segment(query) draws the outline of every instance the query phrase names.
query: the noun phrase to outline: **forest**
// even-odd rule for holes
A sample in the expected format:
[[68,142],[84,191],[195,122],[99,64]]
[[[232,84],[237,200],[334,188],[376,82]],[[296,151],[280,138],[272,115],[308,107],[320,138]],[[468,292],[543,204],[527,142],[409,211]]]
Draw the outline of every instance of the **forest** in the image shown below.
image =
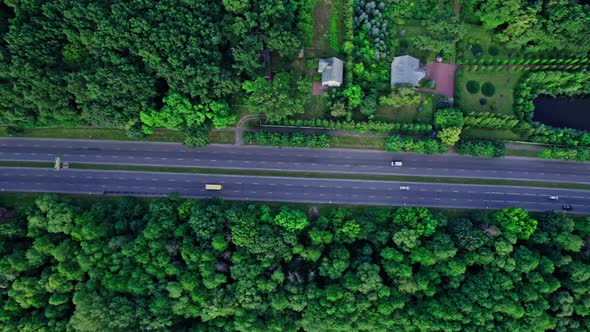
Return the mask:
[[[12,123],[23,127],[84,125],[126,129],[131,137],[138,138],[150,133],[154,128],[161,127],[179,130],[198,138],[200,132],[232,125],[236,122],[236,111],[230,107],[232,96],[241,91],[243,83],[263,76],[264,70],[260,52],[267,50],[280,57],[293,58],[301,47],[310,26],[311,0],[245,0],[193,1],[175,0],[160,2],[141,0],[120,1],[104,0],[97,1],[81,0],[33,1],[2,0],[0,6],[0,123]],[[194,143],[202,145],[197,138]]]
[[582,331],[590,329],[590,219],[559,213],[531,214],[520,208],[461,213],[414,207],[349,208],[330,206],[311,207],[187,200],[175,196],[151,200],[128,198],[88,199],[43,195],[15,207],[0,208],[0,331],[410,331]]

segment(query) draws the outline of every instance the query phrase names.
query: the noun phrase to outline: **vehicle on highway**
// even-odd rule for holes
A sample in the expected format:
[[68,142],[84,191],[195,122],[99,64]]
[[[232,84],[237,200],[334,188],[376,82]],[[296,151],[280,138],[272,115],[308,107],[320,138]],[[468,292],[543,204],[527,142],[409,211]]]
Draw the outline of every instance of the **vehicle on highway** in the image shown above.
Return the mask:
[[551,200],[558,200],[558,196],[548,196],[548,199]]
[[569,204],[564,204],[563,206],[562,204],[562,209],[566,211],[574,210],[573,209],[573,207]]
[[394,160],[391,162],[391,166],[394,167],[401,167],[403,165],[402,161],[398,160]]
[[400,190],[410,190],[410,187],[408,186],[400,186]]
[[223,185],[219,184],[205,184],[205,190],[215,191],[219,191],[223,190]]

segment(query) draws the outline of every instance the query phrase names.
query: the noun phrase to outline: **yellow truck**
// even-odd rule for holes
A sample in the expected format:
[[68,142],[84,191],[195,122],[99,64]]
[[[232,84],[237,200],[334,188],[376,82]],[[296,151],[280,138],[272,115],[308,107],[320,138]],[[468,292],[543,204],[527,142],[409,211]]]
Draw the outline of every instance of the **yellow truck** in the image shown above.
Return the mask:
[[218,191],[219,191],[223,190],[223,185],[219,184],[205,184],[205,190]]

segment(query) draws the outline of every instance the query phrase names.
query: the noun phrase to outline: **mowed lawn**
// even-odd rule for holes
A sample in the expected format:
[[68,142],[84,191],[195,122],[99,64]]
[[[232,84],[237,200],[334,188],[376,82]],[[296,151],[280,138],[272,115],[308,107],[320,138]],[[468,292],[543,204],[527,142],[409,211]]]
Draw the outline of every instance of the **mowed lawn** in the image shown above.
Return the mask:
[[[476,111],[485,112],[490,112],[502,114],[513,115],[514,89],[518,82],[522,74],[521,72],[509,72],[505,71],[493,72],[473,72],[463,71],[463,78],[457,77],[457,88],[462,90],[460,91],[459,106],[461,110],[468,112]],[[475,94],[471,94],[466,87],[467,82],[471,80],[477,81],[481,86],[486,82],[492,83],[495,87],[495,94],[491,97],[484,96],[481,91]],[[480,101],[481,97],[487,99],[487,104],[481,105]]]
[[375,120],[387,122],[410,123],[433,123],[433,114],[436,103],[441,96],[424,93],[423,101],[422,105],[417,106],[413,105],[404,106],[399,108],[383,105],[378,105],[375,116]]

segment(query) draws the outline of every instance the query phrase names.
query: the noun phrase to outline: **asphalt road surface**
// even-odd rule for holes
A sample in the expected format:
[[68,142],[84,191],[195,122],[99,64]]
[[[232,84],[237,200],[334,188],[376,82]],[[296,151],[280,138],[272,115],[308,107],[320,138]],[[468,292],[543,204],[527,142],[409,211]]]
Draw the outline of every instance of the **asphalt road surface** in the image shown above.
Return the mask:
[[[368,205],[414,206],[483,209],[497,209],[505,207],[518,206],[533,211],[561,210],[562,204],[570,204],[573,208],[572,213],[590,214],[590,191],[503,186],[465,185],[352,180],[273,177],[189,174],[179,173],[80,170],[69,169],[60,171],[36,168],[0,168],[0,187],[3,192],[53,192],[87,194],[100,194],[146,196],[165,196],[171,193],[178,193],[182,196],[194,198],[217,197],[230,200],[275,201]],[[204,189],[206,183],[222,184],[225,188],[221,191],[208,191]],[[549,194],[559,196],[558,200],[553,201],[548,199]],[[410,190],[401,190],[400,186],[408,186]]]
[[[494,159],[478,158],[448,154],[431,156],[405,153],[391,153],[380,151],[329,149],[287,148],[248,146],[212,146],[202,149],[188,149],[179,144],[160,143],[45,139],[0,138],[0,160],[53,161],[56,156],[60,156],[64,162],[171,166],[259,170],[300,171],[367,174],[409,175],[414,176],[475,178],[528,180],[558,182],[590,183],[590,163],[572,162],[513,157]],[[393,167],[389,164],[394,160],[403,160],[403,167]]]

